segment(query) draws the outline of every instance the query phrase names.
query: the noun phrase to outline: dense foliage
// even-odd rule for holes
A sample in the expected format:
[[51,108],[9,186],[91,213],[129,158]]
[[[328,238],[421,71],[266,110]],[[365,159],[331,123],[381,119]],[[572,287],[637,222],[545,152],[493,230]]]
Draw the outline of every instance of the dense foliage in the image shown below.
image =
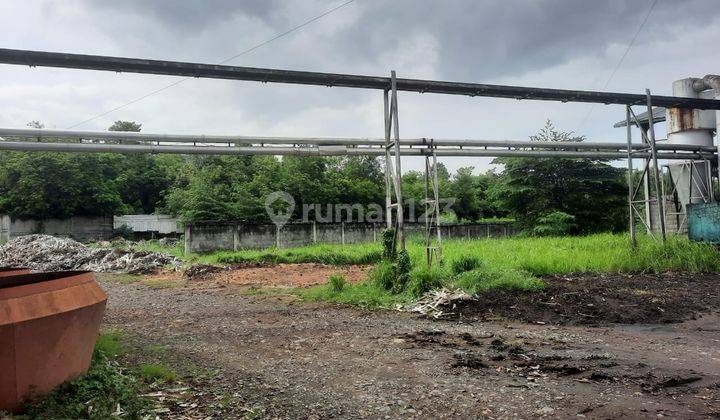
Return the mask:
[[[510,213],[524,229],[530,230],[542,220],[550,234],[555,230],[562,231],[564,226],[569,233],[583,233],[613,230],[618,231],[624,228],[627,204],[625,171],[597,159],[548,157],[544,158],[513,158],[496,158],[495,163],[504,165],[503,173],[493,192],[497,205]],[[549,121],[537,136],[530,137],[534,141],[549,141],[578,142],[583,141],[584,137],[574,137],[569,133],[557,131]],[[553,220],[559,225],[555,227],[548,226]]]
[[[309,211],[310,218],[328,218],[330,210],[328,204],[359,204],[383,209],[385,204],[383,167],[380,160],[372,157],[327,157],[211,156],[84,154],[6,152],[0,155],[0,212],[21,218],[36,218],[162,212],[178,215],[186,220],[226,220],[269,221],[265,206],[265,198],[274,191],[286,191],[296,200],[293,218],[302,219],[304,204],[318,204],[322,206]],[[625,221],[626,192],[623,171],[599,160],[556,158],[501,158],[495,160],[499,169],[479,174],[473,173],[473,167],[462,167],[453,175],[440,163],[438,171],[441,197],[453,198],[452,211],[443,214],[444,221],[470,222],[485,218],[512,217],[528,232],[537,234],[578,233],[623,229]],[[403,187],[406,200],[406,215],[418,218],[424,211],[425,178],[421,171],[409,171],[403,175]],[[558,131],[549,122],[533,140],[552,141],[583,141],[581,137]],[[109,129],[115,131],[141,131],[141,125],[134,122],[116,121]],[[32,126],[41,127],[41,123],[33,122]]]

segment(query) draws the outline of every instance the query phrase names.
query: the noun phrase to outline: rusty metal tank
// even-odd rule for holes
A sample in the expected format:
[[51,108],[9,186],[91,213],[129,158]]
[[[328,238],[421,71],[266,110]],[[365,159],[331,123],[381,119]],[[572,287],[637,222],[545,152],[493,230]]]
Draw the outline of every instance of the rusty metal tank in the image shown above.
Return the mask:
[[29,274],[30,270],[26,268],[6,267],[0,267],[0,278],[5,277],[24,274]]
[[87,371],[108,297],[95,281],[92,272],[75,271],[71,272],[56,272],[16,275],[0,278],[0,411],[16,411],[25,399],[47,393],[55,386]]

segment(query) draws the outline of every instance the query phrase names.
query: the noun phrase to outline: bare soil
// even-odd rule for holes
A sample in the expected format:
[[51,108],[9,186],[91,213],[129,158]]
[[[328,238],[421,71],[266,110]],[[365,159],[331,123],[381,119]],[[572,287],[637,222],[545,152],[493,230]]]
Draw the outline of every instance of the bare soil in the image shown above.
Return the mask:
[[546,286],[543,290],[530,292],[511,290],[494,290],[481,293],[477,300],[458,303],[452,310],[458,319],[467,320],[511,319],[520,321],[559,324],[576,324],[595,325],[613,323],[629,324],[638,323],[670,323],[693,319],[700,313],[720,308],[720,284],[718,275],[685,275],[673,273],[668,273],[661,275],[593,274],[545,278]]
[[334,274],[344,276],[348,282],[355,283],[365,279],[370,266],[337,266],[309,263],[299,264],[253,265],[221,267],[209,265],[196,265],[183,272],[174,270],[163,271],[146,277],[142,280],[151,284],[156,283],[193,288],[219,288],[231,286],[245,288],[286,288],[307,287],[320,284],[326,284],[330,276]]
[[[548,314],[544,325],[535,323],[540,312],[528,312],[527,322],[487,317],[485,311],[465,312],[455,320],[439,322],[404,313],[385,311],[371,312],[348,307],[302,302],[288,296],[243,296],[233,287],[208,289],[192,288],[152,289],[142,284],[122,284],[105,275],[100,281],[110,295],[104,326],[123,329],[139,344],[160,344],[171,348],[175,364],[179,359],[214,372],[212,388],[222,388],[234,397],[232,408],[215,416],[229,417],[310,418],[507,418],[548,417],[627,418],[703,418],[720,417],[720,315],[715,310],[712,283],[720,281],[720,276],[682,277],[657,277],[657,287],[645,284],[650,278],[612,288],[618,293],[635,284],[624,292],[643,297],[646,288],[660,294],[664,306],[673,304],[666,296],[690,300],[670,318],[675,323],[581,325],[584,318]],[[573,283],[578,302],[595,302],[597,277],[574,277]],[[498,301],[493,314],[508,302]],[[622,306],[607,306],[609,310],[620,311]],[[560,313],[576,314],[578,309]]]

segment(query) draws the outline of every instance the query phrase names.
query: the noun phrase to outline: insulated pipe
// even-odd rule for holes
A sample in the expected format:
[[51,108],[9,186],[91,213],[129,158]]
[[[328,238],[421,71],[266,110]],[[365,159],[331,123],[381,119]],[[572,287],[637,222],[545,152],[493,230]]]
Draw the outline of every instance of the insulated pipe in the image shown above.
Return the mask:
[[[6,150],[36,152],[43,151],[63,152],[108,153],[137,154],[141,153],[160,154],[241,155],[288,155],[311,156],[340,156],[344,155],[357,156],[384,156],[383,147],[344,147],[340,146],[300,147],[233,147],[223,146],[133,145],[116,144],[37,142],[13,141],[0,141],[0,150]],[[560,151],[538,150],[519,150],[472,148],[456,149],[436,149],[435,154],[439,156],[508,157],[565,157],[574,158],[623,159],[627,158],[627,151]],[[678,153],[670,152],[658,153],[658,159],[709,159],[714,155],[703,151]],[[428,153],[422,148],[401,148],[401,154],[408,156],[424,156]],[[651,157],[650,152],[635,152],[632,158],[644,158]]]
[[[30,139],[73,139],[127,141],[140,141],[170,143],[234,144],[317,145],[380,146],[385,144],[385,139],[365,138],[321,138],[237,136],[170,134],[159,134],[132,132],[69,130],[15,128],[0,128],[0,136],[15,137]],[[597,150],[602,149],[625,150],[627,146],[623,143],[603,142],[557,142],[514,140],[447,139],[432,139],[434,145],[440,147],[488,147],[550,149],[584,149]],[[714,152],[715,148],[680,144],[666,144],[658,143],[657,150],[690,151],[699,151]],[[401,139],[399,143],[403,146],[428,146],[430,139]],[[647,145],[633,144],[633,149],[638,150],[646,149]]]
[[[357,144],[384,145],[384,140],[380,139],[360,138],[320,138],[310,137],[306,138],[284,137],[238,136],[171,134],[158,134],[135,132],[109,131],[66,130],[46,129],[11,128],[0,128],[0,136],[14,137],[48,138],[66,138],[96,140],[139,141],[197,143],[225,143],[248,144],[312,144],[353,145]],[[422,144],[422,139],[408,139],[408,142],[418,145]]]
[[[385,90],[390,88],[391,80],[387,77],[271,69],[144,59],[22,50],[0,48],[0,63],[20,65],[54,67],[181,76],[189,77],[255,81],[266,83],[286,83],[325,86],[333,86]],[[632,105],[640,105],[646,102],[645,94],[636,94],[527,87],[398,78],[396,85],[398,91],[521,99]],[[652,96],[652,103],[657,106],[697,109],[711,109],[720,110],[720,101],[714,100],[681,98],[665,96]]]

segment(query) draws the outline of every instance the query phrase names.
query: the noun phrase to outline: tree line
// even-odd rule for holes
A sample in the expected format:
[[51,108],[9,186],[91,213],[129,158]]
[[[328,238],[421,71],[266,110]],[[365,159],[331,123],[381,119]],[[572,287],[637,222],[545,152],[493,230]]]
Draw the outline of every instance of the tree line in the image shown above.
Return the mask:
[[[64,218],[81,215],[88,216],[142,213],[168,213],[186,220],[234,220],[266,222],[265,197],[273,191],[287,191],[296,201],[294,217],[300,218],[304,204],[348,203],[385,206],[384,175],[381,160],[374,157],[308,157],[167,155],[74,154],[47,152],[2,152],[0,156],[0,212],[19,218]],[[442,215],[444,222],[471,222],[489,218],[511,218],[524,230],[540,234],[581,233],[624,230],[627,190],[624,171],[601,160],[573,158],[505,158],[494,159],[500,168],[476,175],[473,167],[462,167],[452,174],[440,163],[438,169],[441,197],[453,198],[452,211]],[[402,177],[404,196],[421,209],[425,188],[424,172],[408,171]],[[531,141],[581,141],[585,138],[557,130],[549,121]],[[108,129],[116,131],[141,131],[141,125],[134,122],[117,121]],[[43,127],[39,122],[31,122],[33,127]]]

